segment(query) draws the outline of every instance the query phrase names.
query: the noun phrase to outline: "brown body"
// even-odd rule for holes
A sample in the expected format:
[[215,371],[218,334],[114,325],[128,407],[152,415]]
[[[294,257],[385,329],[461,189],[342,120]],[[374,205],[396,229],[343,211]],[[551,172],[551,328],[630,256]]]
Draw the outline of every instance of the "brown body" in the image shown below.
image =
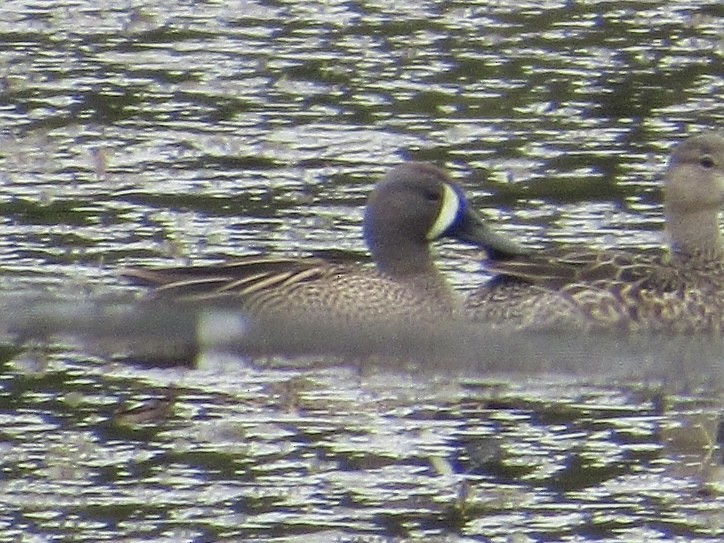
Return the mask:
[[472,319],[496,325],[530,329],[611,329],[677,332],[720,332],[724,327],[724,247],[718,221],[721,207],[724,202],[724,136],[710,133],[687,139],[674,149],[665,176],[665,212],[669,249],[652,252],[620,251],[552,250],[508,260],[490,260],[487,268],[497,276],[470,295],[466,302],[466,311]]

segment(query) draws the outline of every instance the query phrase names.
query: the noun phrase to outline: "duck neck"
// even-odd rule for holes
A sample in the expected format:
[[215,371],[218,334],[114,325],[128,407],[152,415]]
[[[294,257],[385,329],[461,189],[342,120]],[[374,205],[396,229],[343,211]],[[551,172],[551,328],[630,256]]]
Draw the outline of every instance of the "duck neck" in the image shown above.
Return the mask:
[[427,242],[416,244],[408,240],[396,239],[391,236],[387,236],[384,244],[378,245],[372,244],[372,253],[378,270],[392,277],[403,277],[420,274],[436,273],[436,269],[433,263],[430,248]]
[[666,209],[666,220],[670,245],[674,256],[684,258],[699,258],[715,260],[720,260],[724,258],[724,240],[719,225],[718,214],[716,210],[708,209],[681,212],[680,210]]

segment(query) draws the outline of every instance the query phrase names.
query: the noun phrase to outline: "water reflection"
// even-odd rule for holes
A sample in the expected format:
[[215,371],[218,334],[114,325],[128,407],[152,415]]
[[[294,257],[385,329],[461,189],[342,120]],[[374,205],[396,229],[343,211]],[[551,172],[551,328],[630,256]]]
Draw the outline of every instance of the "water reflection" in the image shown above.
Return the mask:
[[[62,396],[12,392],[16,412],[37,412],[38,416],[6,418],[3,432],[16,444],[7,446],[3,462],[13,482],[3,485],[3,501],[11,510],[26,511],[21,518],[35,518],[29,509],[47,512],[41,525],[44,532],[61,534],[72,529],[91,538],[119,532],[132,537],[151,537],[169,530],[190,530],[202,538],[220,538],[229,530],[242,539],[265,538],[298,530],[315,539],[330,530],[343,539],[364,535],[399,533],[412,538],[441,532],[501,536],[512,524],[516,533],[552,538],[622,530],[630,535],[640,528],[665,532],[673,524],[686,533],[715,532],[721,507],[711,508],[719,462],[712,463],[712,444],[674,430],[716,417],[710,401],[668,399],[662,412],[661,392],[645,385],[615,389],[574,380],[539,380],[535,383],[492,378],[458,382],[376,373],[365,376],[339,368],[300,371],[243,368],[187,372],[135,370],[127,365],[106,367],[91,359],[75,359],[49,375],[55,383],[64,381]],[[112,417],[119,398],[131,396],[142,403],[160,398],[159,386],[173,386],[178,396],[167,419],[119,424]],[[44,381],[29,377],[26,385],[42,389]],[[82,381],[98,383],[84,391]],[[147,395],[156,386],[156,398]]]

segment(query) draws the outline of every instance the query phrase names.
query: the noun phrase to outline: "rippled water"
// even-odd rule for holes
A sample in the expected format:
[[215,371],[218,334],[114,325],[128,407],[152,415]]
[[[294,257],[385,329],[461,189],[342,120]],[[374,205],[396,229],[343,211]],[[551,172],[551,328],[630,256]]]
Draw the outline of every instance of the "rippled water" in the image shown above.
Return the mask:
[[[365,194],[385,169],[407,158],[445,164],[503,230],[534,246],[555,242],[641,247],[661,244],[658,178],[671,145],[691,133],[723,125],[724,12],[720,1],[449,2],[235,1],[223,2],[4,1],[0,5],[0,262],[3,291],[96,296],[128,292],[114,272],[121,265],[196,262],[265,251],[294,253],[338,247],[362,253],[359,229]],[[19,353],[8,347],[0,374],[0,539],[11,541],[271,541],[651,541],[720,541],[724,532],[719,390],[598,376],[452,375],[445,371],[367,371],[354,365],[283,369],[233,358],[196,370],[138,368],[58,343]],[[442,266],[458,288],[471,288],[481,280],[475,253],[449,244],[440,248]],[[162,402],[146,421],[118,410],[128,402]]]

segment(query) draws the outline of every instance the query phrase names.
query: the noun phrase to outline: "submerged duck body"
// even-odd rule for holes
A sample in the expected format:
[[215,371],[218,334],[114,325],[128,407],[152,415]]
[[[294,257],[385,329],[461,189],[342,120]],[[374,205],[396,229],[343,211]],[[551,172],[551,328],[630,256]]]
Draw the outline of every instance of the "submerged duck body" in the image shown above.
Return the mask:
[[517,254],[522,252],[518,246],[493,232],[470,208],[459,186],[442,170],[429,164],[412,162],[394,168],[376,186],[367,203],[364,220],[364,236],[374,261],[374,267],[348,263],[337,263],[318,258],[249,257],[226,263],[203,267],[122,270],[122,275],[137,283],[156,287],[156,296],[180,300],[232,304],[253,314],[268,316],[280,315],[317,316],[338,320],[423,319],[458,312],[461,303],[434,264],[431,253],[431,242],[441,238],[450,238],[483,247],[493,254]]
[[724,244],[719,225],[719,213],[724,201],[724,135],[707,133],[684,140],[672,152],[665,176],[664,208],[669,249],[651,252],[638,251],[548,250],[532,255],[503,260],[492,258],[486,266],[495,277],[469,296],[465,304],[467,313],[472,319],[493,325],[534,330],[576,329],[684,332],[721,332],[724,328]]

